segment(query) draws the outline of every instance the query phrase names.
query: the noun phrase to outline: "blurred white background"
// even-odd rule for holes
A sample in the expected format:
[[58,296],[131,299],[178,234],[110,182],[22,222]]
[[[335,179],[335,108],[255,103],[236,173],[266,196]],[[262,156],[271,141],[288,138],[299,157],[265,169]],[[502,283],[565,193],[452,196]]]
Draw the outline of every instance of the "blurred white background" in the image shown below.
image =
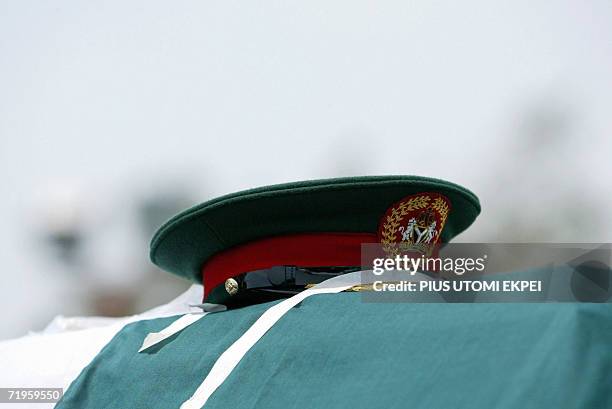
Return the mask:
[[467,186],[480,197],[484,212],[459,241],[492,241],[609,242],[612,238],[611,219],[612,177],[612,3],[608,1],[506,2],[400,1],[352,2],[102,1],[0,1],[0,283],[1,339],[41,329],[57,314],[130,314],[171,299],[188,284],[156,269],[148,262],[148,242],[155,228],[176,211],[218,195],[260,185],[304,179],[368,174],[416,174],[446,179]]

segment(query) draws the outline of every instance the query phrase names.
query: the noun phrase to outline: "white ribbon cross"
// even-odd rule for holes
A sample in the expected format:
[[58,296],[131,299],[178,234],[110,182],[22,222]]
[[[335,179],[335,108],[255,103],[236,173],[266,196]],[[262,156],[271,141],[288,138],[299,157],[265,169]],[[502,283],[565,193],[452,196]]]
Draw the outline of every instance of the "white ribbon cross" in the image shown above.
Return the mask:
[[149,333],[145,338],[138,352],[142,352],[181,331],[190,325],[196,322],[208,314],[220,311],[224,311],[227,309],[225,306],[216,304],[203,304],[192,307],[198,307],[205,310],[201,312],[185,314],[170,324],[170,325],[159,332]]
[[338,293],[354,286],[360,284],[360,272],[335,277],[318,284],[314,287],[301,292],[271,307],[263,313],[259,319],[236,341],[219,357],[202,383],[191,397],[181,405],[179,409],[201,409],[214,392],[227,378],[240,361],[259,339],[263,337],[267,331],[293,307],[312,295]]

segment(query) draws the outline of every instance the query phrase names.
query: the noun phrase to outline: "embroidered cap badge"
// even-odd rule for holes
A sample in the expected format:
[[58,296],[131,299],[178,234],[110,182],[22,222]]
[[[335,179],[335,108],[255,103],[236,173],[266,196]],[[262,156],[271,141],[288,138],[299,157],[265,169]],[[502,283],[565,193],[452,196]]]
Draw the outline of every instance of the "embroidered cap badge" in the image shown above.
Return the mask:
[[430,256],[437,243],[438,244],[451,207],[449,199],[439,193],[418,193],[404,198],[390,207],[383,216],[379,225],[378,236],[385,252],[388,256],[392,256],[405,253],[417,253]]

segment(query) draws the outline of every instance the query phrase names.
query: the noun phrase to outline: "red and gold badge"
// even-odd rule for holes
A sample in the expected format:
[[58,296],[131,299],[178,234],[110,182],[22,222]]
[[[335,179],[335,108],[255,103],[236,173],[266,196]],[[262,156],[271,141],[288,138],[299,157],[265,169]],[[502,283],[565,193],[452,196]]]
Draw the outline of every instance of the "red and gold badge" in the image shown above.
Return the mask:
[[450,201],[444,196],[438,193],[420,193],[404,198],[390,207],[383,216],[379,225],[378,236],[385,252],[388,256],[392,256],[405,253],[419,253],[429,257],[439,240],[450,210]]

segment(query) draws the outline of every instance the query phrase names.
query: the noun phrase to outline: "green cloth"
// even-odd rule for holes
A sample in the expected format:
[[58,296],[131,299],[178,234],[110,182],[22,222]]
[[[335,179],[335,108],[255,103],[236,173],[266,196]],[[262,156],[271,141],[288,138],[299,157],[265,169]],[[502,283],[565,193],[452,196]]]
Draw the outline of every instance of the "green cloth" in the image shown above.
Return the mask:
[[[206,404],[206,409],[297,408],[409,408],[413,409],[460,408],[612,408],[612,306],[608,304],[419,304],[404,303],[376,304],[362,302],[359,292],[312,296],[282,318],[250,351]],[[137,353],[146,334],[167,327],[176,317],[142,321],[128,325],[110,342],[72,384],[57,407],[61,409],[76,408],[176,408],[196,390],[220,354],[248,329],[273,302],[209,315],[148,353]]]

